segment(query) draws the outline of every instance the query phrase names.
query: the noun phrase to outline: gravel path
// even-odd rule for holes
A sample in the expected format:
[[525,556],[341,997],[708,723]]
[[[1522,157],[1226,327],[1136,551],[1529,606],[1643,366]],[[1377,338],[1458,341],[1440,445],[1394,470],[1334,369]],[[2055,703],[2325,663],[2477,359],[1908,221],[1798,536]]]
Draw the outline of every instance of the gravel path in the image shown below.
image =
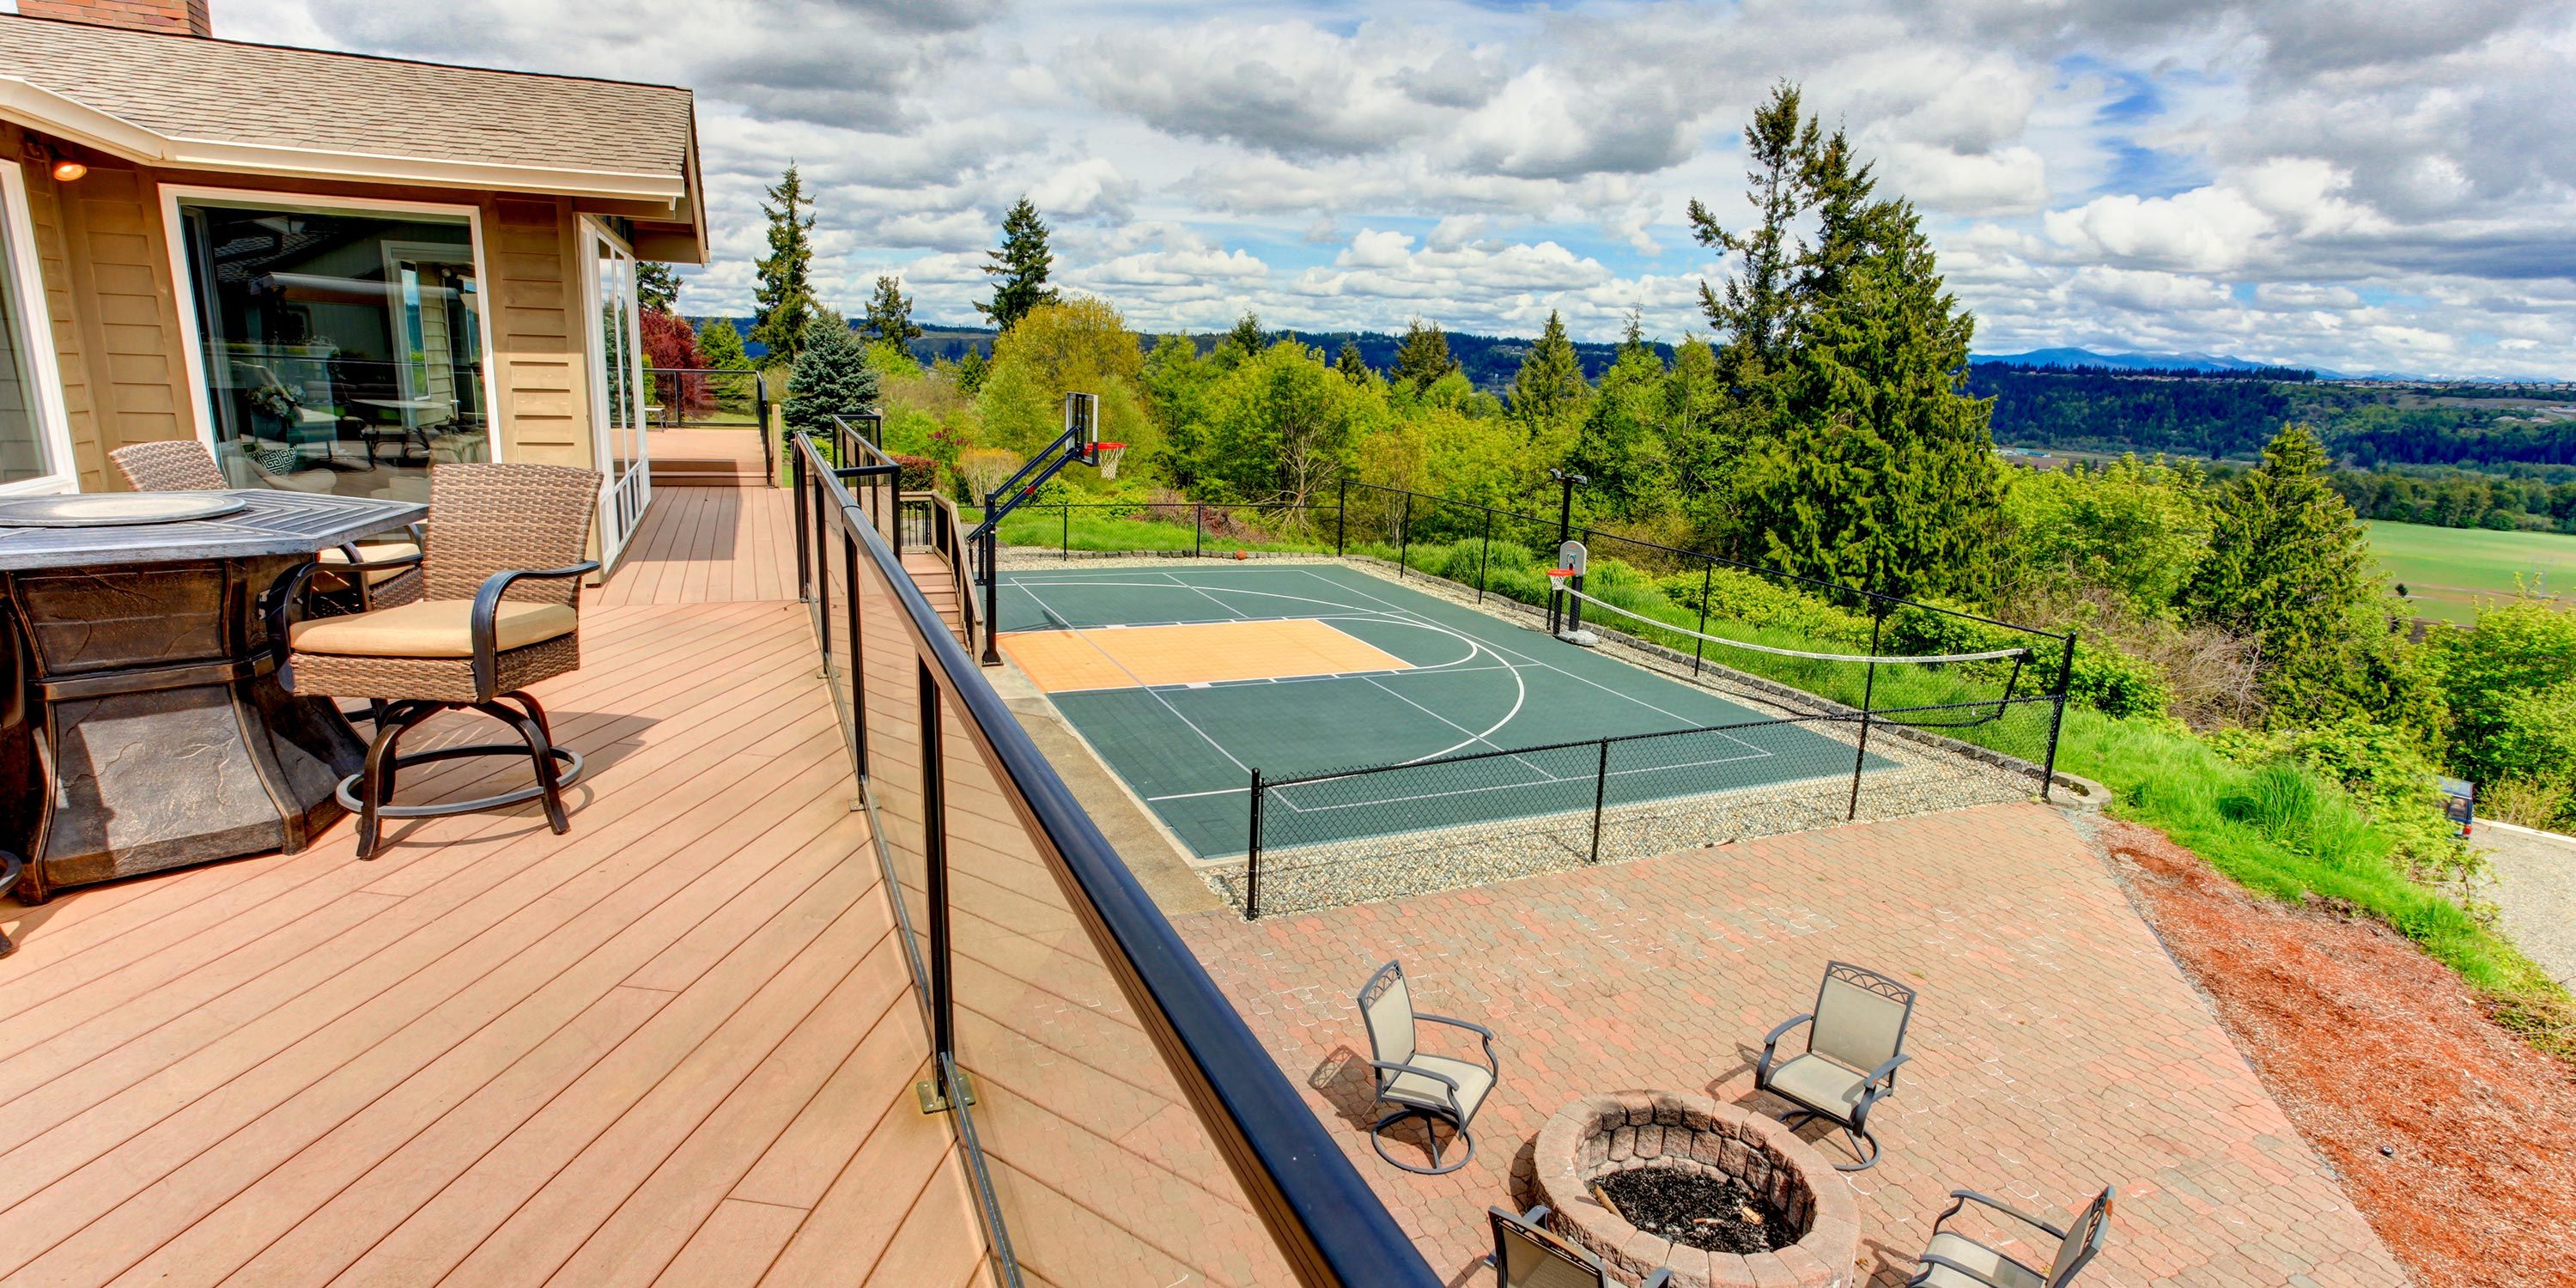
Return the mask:
[[2488,853],[2498,883],[2492,893],[2506,933],[2518,947],[2561,983],[2576,988],[2576,838],[2482,822],[2476,829],[2475,843]]

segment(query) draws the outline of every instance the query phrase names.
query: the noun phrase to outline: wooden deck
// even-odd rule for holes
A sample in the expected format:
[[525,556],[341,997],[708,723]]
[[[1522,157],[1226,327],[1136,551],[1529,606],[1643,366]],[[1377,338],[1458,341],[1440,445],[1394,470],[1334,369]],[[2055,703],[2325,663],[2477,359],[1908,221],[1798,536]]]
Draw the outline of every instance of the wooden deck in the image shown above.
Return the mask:
[[[35,910],[0,902],[0,918],[24,945],[0,974],[0,1284],[964,1284],[988,1282],[977,1225],[945,1120],[920,1116],[910,1098],[927,1047],[803,608],[795,603],[785,493],[700,488],[660,496],[625,564],[585,606],[583,670],[540,687],[562,741],[590,757],[568,836],[554,837],[530,809],[404,824],[379,860],[356,862],[347,822],[303,855],[262,857],[76,891]],[[405,798],[489,791],[469,768],[407,777]]]

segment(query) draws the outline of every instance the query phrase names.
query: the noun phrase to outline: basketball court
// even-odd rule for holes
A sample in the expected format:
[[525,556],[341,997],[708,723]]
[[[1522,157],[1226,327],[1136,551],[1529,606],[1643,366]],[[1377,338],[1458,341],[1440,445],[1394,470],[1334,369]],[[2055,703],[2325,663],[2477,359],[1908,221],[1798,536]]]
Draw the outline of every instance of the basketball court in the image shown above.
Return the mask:
[[[1775,721],[1777,716],[1348,566],[1265,563],[1004,571],[999,587],[1000,647],[1172,832],[1200,859],[1237,857],[1247,850],[1249,781],[1256,768],[1269,780],[1618,736]],[[1267,808],[1297,811],[1300,837],[1342,841],[1589,808],[1608,777],[1622,803],[1852,775],[1854,749],[1800,724],[1769,725],[1630,745],[1612,769],[1590,744],[1570,752],[1493,757],[1470,777],[1395,774],[1301,784],[1272,792]]]

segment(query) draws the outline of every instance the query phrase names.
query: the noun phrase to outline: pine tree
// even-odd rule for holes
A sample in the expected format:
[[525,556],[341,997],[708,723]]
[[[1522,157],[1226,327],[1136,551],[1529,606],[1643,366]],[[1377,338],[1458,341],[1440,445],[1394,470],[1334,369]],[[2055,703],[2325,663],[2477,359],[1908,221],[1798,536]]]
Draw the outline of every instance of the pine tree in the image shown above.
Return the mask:
[[1256,313],[1247,310],[1227,335],[1227,340],[1237,345],[1247,356],[1259,353],[1267,346],[1266,337]]
[[1661,366],[1661,358],[1643,336],[1641,313],[1632,309],[1624,324],[1622,336],[1614,361],[1634,355],[1642,355],[1652,358]]
[[959,391],[971,397],[980,391],[991,364],[981,349],[969,347],[957,360],[954,366],[954,380]]
[[1355,339],[1346,339],[1340,348],[1336,363],[1336,371],[1353,385],[1366,385],[1375,373],[1367,364]]
[[911,318],[913,299],[902,294],[900,278],[889,275],[881,275],[876,278],[875,291],[866,308],[861,328],[872,338],[900,343],[922,336],[923,331]]
[[1730,232],[1701,201],[1693,200],[1687,208],[1696,239],[1705,247],[1743,256],[1742,268],[1727,279],[1721,292],[1702,284],[1702,307],[1712,327],[1726,337],[1717,357],[1729,382],[1749,397],[1778,368],[1802,310],[1833,294],[1850,245],[1827,237],[1812,245],[1799,239],[1796,229],[1812,214],[1847,220],[1867,205],[1874,183],[1867,165],[1855,166],[1847,139],[1839,129],[1828,136],[1817,119],[1803,113],[1800,87],[1781,81],[1744,131],[1750,167],[1747,200],[1759,214],[1750,230]]
[[2371,608],[2379,590],[2364,530],[2346,500],[2329,482],[2334,461],[2311,430],[2291,423],[2267,444],[2259,466],[2228,484],[2206,556],[2183,593],[2182,602],[2194,617],[2254,638],[2261,647],[2263,688],[2277,706],[2289,702],[2313,716],[2325,694],[2349,691],[2347,673],[2357,647],[2370,643]]
[[745,348],[742,334],[731,317],[712,317],[699,320],[696,328],[698,349],[707,366],[718,369],[750,369],[753,365]]
[[672,265],[651,261],[638,261],[636,268],[636,287],[640,309],[649,312],[672,312],[683,284]]
[[810,234],[815,222],[797,167],[791,161],[777,186],[768,188],[762,210],[768,221],[768,255],[756,262],[759,280],[751,339],[768,347],[767,367],[793,363],[812,320],[823,310],[811,287],[812,244]]
[[1666,398],[1662,360],[1649,346],[1624,347],[1582,410],[1580,431],[1567,458],[1567,468],[1588,477],[1585,495],[1617,517],[1625,519],[1646,516],[1667,500],[1671,484],[1669,453],[1665,441]]
[[1023,195],[1004,216],[1002,245],[989,254],[983,271],[995,281],[992,301],[975,304],[976,309],[992,321],[998,330],[1007,330],[1031,309],[1058,301],[1058,292],[1046,286],[1051,266],[1048,229],[1031,201]]
[[1514,415],[1534,427],[1548,425],[1578,412],[1588,393],[1579,358],[1558,312],[1552,310],[1542,333],[1523,359],[1511,390],[1510,405]]
[[1766,561],[1791,572],[1897,596],[1972,595],[1983,588],[1991,565],[1990,536],[2000,492],[1988,422],[1992,403],[1965,395],[1963,374],[1975,322],[1942,287],[1931,247],[1910,204],[1881,202],[1834,235],[1853,239],[1837,251],[1850,262],[1846,287],[1802,314],[1779,354],[1781,388],[1777,419],[1740,480],[1744,522],[1763,544]]
[[874,410],[879,398],[879,376],[869,362],[866,347],[843,320],[828,313],[809,322],[792,369],[784,412],[788,427],[818,433],[831,427],[830,416]]
[[1417,393],[1459,368],[1459,363],[1451,356],[1444,331],[1440,326],[1417,317],[1409,323],[1388,377],[1392,383],[1405,386]]

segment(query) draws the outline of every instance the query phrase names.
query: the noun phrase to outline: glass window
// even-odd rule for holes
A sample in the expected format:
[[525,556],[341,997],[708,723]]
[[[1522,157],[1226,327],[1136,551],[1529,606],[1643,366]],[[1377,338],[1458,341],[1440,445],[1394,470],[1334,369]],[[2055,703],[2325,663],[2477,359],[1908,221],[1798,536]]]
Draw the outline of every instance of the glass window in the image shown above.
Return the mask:
[[5,200],[0,200],[0,486],[36,483],[66,470],[46,419],[52,401],[39,383],[49,364],[39,365],[35,346],[50,344],[41,286],[27,270],[33,259],[21,196],[13,174]]
[[219,461],[235,484],[426,501],[428,469],[434,464],[491,459],[489,407],[482,362],[481,312],[470,225],[464,217],[402,212],[359,212],[181,199],[179,212],[198,326],[205,394]]

